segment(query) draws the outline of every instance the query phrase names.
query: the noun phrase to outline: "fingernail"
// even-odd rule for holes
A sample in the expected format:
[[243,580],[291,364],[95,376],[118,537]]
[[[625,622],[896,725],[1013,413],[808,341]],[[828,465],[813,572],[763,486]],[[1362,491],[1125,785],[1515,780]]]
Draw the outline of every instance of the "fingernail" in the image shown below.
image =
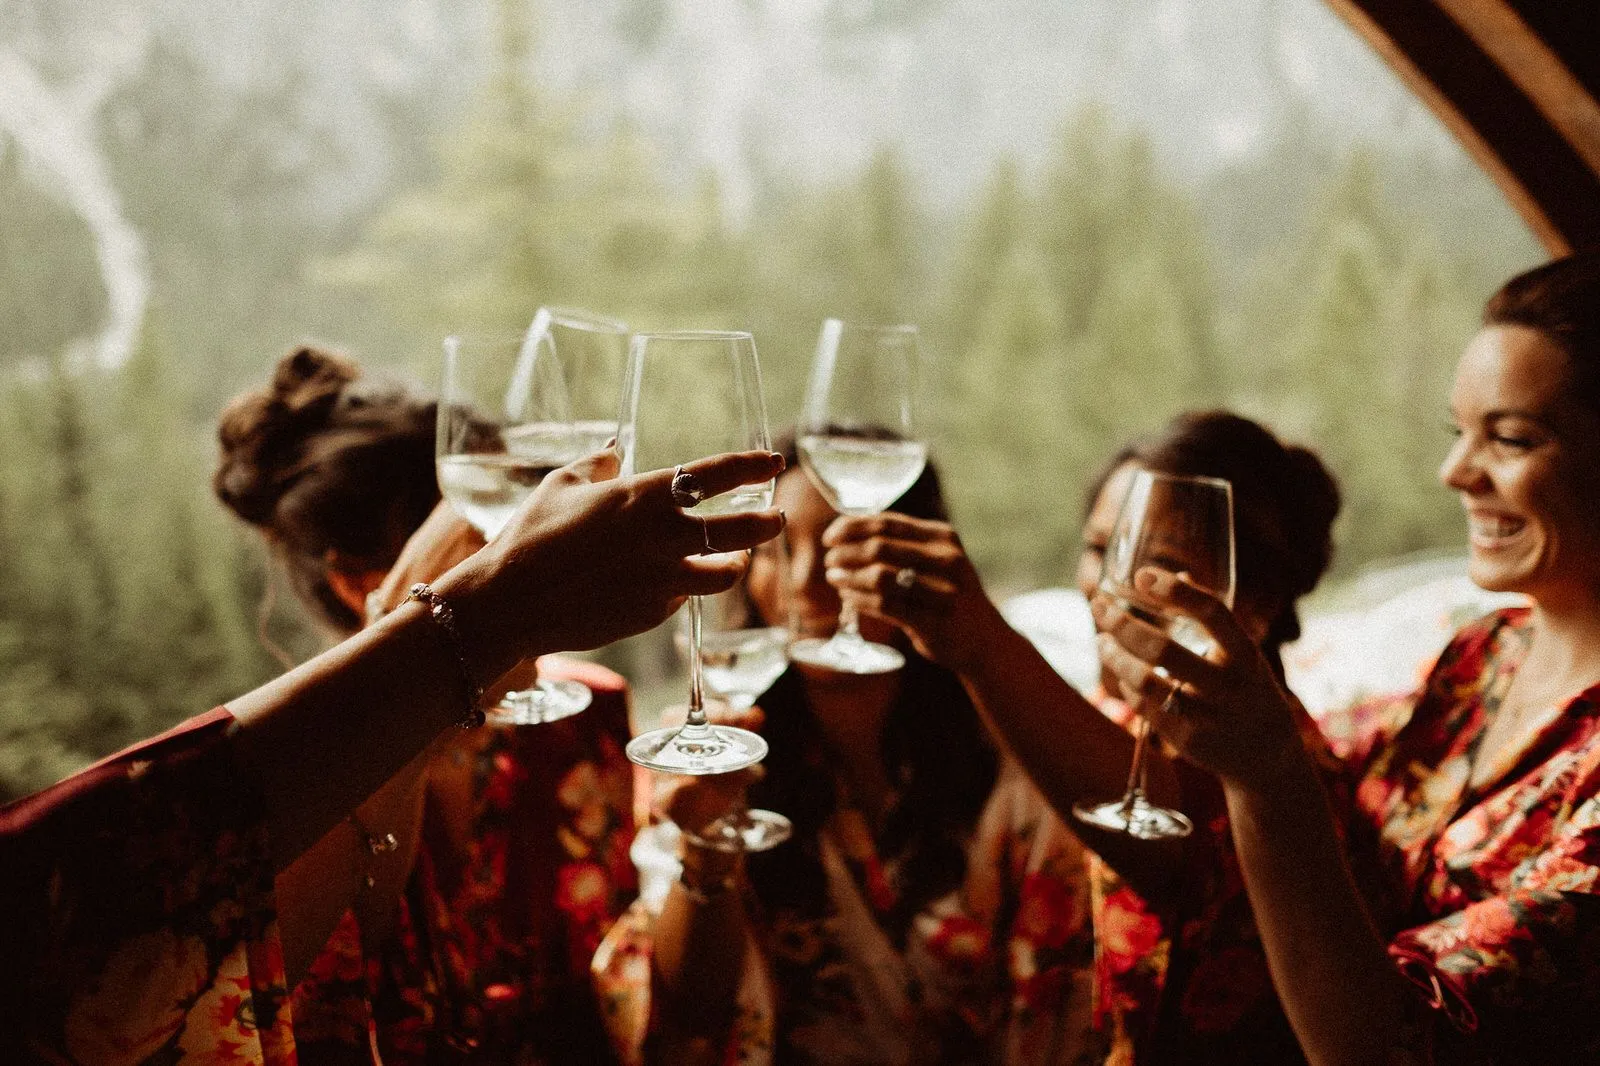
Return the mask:
[[1167,572],[1153,568],[1147,567],[1141,569],[1136,576],[1136,584],[1141,590],[1159,595],[1165,595],[1170,591],[1172,584],[1172,576]]
[[1096,635],[1096,641],[1098,652],[1102,655],[1108,654],[1114,650],[1116,646],[1114,639],[1108,634],[1101,633]]
[[841,582],[847,577],[848,573],[844,568],[827,568],[825,574],[825,578],[828,582],[833,583]]

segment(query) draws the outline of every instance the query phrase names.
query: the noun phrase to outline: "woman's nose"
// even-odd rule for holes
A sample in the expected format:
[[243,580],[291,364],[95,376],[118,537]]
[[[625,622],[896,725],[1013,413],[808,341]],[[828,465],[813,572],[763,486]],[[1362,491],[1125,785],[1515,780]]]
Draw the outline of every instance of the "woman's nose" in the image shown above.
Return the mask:
[[1446,487],[1463,492],[1469,492],[1482,487],[1485,479],[1469,436],[1463,433],[1455,441],[1445,457],[1438,472],[1439,479]]

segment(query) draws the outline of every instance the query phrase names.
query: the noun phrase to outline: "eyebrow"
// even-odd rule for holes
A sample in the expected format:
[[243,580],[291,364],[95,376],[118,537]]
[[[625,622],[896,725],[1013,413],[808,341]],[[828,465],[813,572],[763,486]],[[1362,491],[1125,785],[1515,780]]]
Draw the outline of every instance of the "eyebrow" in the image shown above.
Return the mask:
[[[1516,418],[1534,422],[1547,427],[1547,417],[1544,413],[1515,408],[1502,408],[1489,411],[1482,416],[1482,420],[1488,422],[1506,418]],[[1461,422],[1460,414],[1452,406],[1448,412],[1451,418]]]

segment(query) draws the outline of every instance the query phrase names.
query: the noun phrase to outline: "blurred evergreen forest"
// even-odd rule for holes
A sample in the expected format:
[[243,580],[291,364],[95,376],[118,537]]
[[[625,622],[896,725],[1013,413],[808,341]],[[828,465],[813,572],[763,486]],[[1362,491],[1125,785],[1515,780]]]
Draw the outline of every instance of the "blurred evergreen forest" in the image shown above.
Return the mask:
[[[1054,150],[1042,167],[1000,157],[977,192],[954,205],[930,203],[895,143],[884,143],[865,167],[823,185],[762,173],[751,208],[735,221],[714,173],[682,181],[641,128],[596,116],[582,92],[553,90],[530,75],[528,24],[503,16],[490,75],[437,138],[417,132],[422,89],[379,99],[370,115],[391,145],[391,184],[371,208],[331,213],[304,194],[323,144],[316,119],[297,104],[293,68],[275,86],[222,84],[179,48],[161,48],[97,107],[95,132],[126,214],[146,241],[151,288],[133,357],[113,370],[95,365],[81,342],[108,313],[90,233],[20,150],[0,137],[0,710],[0,798],[23,793],[268,678],[278,670],[258,632],[303,655],[317,646],[283,594],[269,611],[264,551],[209,498],[214,416],[228,396],[263,379],[270,363],[303,335],[348,344],[362,360],[432,381],[438,338],[456,328],[521,328],[541,301],[586,306],[644,326],[736,326],[755,330],[775,423],[795,411],[819,321],[825,316],[921,322],[930,356],[931,437],[961,531],[995,591],[1062,583],[1073,567],[1084,485],[1113,447],[1184,408],[1231,405],[1320,450],[1345,483],[1348,504],[1339,530],[1340,568],[1459,543],[1459,506],[1432,481],[1445,445],[1445,385],[1487,293],[1539,253],[1479,172],[1388,147],[1340,148],[1291,114],[1262,150],[1197,184],[1166,172],[1146,134],[1097,107],[1061,115]],[[1491,221],[1463,232],[1469,213]]]

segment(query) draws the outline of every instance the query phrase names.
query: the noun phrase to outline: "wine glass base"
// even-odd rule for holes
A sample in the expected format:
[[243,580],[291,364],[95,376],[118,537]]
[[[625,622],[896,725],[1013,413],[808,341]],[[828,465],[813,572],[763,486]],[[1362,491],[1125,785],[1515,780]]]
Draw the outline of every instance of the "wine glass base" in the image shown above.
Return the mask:
[[1125,799],[1095,804],[1078,804],[1073,806],[1073,814],[1080,822],[1110,832],[1119,833],[1146,840],[1176,839],[1189,836],[1193,830],[1193,823],[1182,813],[1150,804],[1143,796],[1136,796],[1129,800]]
[[576,681],[552,679],[539,679],[533,688],[508,692],[498,704],[486,712],[486,723],[493,725],[538,725],[558,721],[581,712],[591,704],[593,695],[588,687]]
[[834,637],[825,641],[816,637],[797,641],[790,646],[788,655],[792,661],[835,672],[863,675],[887,673],[901,669],[905,664],[905,657],[893,647],[864,641],[843,642]]
[[696,845],[730,853],[767,851],[789,839],[794,831],[790,820],[775,812],[762,809],[750,809],[742,813],[729,814],[706,825],[698,833],[685,835]]
[[768,752],[767,742],[756,733],[728,726],[711,726],[704,737],[681,736],[687,727],[675,726],[653,730],[634,738],[625,749],[628,758],[634,763],[663,773],[696,776],[730,773],[761,762]]

